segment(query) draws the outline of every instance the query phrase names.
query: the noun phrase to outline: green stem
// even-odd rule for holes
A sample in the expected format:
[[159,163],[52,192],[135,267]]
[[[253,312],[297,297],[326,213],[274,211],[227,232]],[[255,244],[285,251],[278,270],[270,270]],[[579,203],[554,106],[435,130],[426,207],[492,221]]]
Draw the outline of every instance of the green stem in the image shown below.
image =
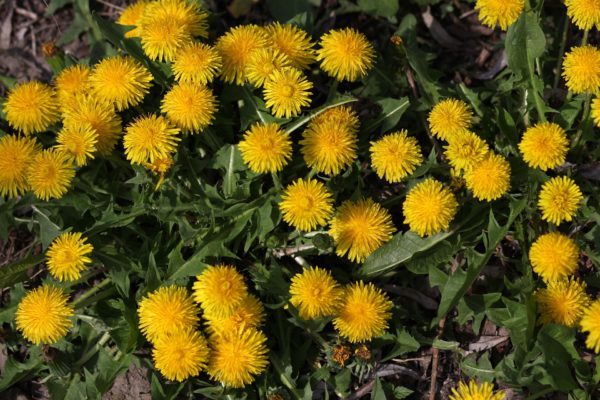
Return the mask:
[[258,117],[263,124],[266,124],[267,122],[262,113],[259,109],[257,104],[250,89],[245,85],[243,87],[243,92],[254,109]]
[[90,349],[79,359],[75,365],[77,366],[75,367],[80,367],[83,365],[92,357],[108,342],[110,338],[110,334],[109,332],[105,332],[95,345]]
[[587,45],[588,41],[589,30],[585,30],[583,36],[581,44],[582,46]]
[[590,108],[591,98],[591,94],[587,93],[585,98],[584,107],[581,123],[579,128],[572,142],[571,149],[577,149],[581,144],[581,140],[584,132],[587,128],[589,123],[590,118],[590,114],[591,106]]
[[282,187],[282,185],[278,175],[274,172],[271,172],[271,174],[273,182],[275,188],[277,192],[281,191]]
[[76,299],[72,302],[72,306],[76,308],[80,304],[84,301],[92,296],[105,287],[109,284],[111,283],[111,281],[110,277],[106,277],[105,279],[96,285]]
[[326,101],[327,103],[331,101],[335,96],[337,93],[337,89],[339,84],[338,80],[334,79],[333,83],[330,86]]
[[564,22],[562,32],[561,39],[557,61],[555,77],[553,86],[556,90],[560,82],[561,76],[560,70],[561,71],[563,59],[566,47],[570,19],[565,13],[564,18]]
[[534,100],[535,105],[538,115],[538,120],[542,122],[546,122],[545,112],[545,108],[539,93],[537,89],[536,76],[533,62],[529,62],[529,75],[532,93]]

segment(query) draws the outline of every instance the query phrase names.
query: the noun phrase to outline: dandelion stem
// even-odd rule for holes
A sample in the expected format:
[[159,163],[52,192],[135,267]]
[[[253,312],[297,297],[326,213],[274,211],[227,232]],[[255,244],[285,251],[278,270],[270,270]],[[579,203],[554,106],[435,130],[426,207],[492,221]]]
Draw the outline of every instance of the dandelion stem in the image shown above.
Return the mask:
[[85,293],[83,294],[72,302],[73,307],[77,307],[79,305],[85,300],[89,298],[105,287],[112,282],[110,277],[106,277],[105,279],[93,287]]

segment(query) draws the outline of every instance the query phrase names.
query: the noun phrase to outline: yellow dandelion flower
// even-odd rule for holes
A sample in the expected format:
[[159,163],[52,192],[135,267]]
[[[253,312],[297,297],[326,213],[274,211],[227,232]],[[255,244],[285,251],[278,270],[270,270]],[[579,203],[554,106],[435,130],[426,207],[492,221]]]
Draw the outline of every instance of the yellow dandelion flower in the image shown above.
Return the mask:
[[87,239],[77,232],[71,232],[62,234],[52,242],[48,249],[46,256],[48,269],[51,276],[60,281],[75,281],[81,277],[81,272],[88,268],[92,261],[89,255],[93,250],[93,246],[87,242]]
[[89,78],[91,71],[88,66],[78,64],[74,64],[62,70],[54,79],[54,86],[61,109],[61,110],[65,110],[73,106],[78,94],[86,94],[90,89],[90,85]]
[[292,142],[288,134],[280,129],[279,125],[272,123],[260,124],[262,123],[256,123],[244,135],[243,140],[238,144],[244,163],[255,173],[259,173],[276,172],[281,171],[291,158],[292,150]]
[[591,116],[594,122],[597,127],[600,127],[600,98],[596,98],[592,101],[591,108]]
[[266,34],[263,28],[251,24],[234,27],[218,39],[215,47],[221,56],[223,65],[221,72],[221,76],[226,83],[234,83],[240,85],[244,83],[245,79],[245,69],[253,53],[258,49],[265,47],[267,40]]
[[582,30],[591,30],[594,26],[598,27],[600,24],[600,3],[596,0],[565,0],[565,4],[567,8],[567,14],[575,25]]
[[180,140],[179,133],[179,129],[171,126],[167,119],[161,116],[151,115],[139,117],[127,126],[124,137],[123,142],[126,158],[134,164],[143,164],[148,162],[152,163],[155,159],[169,157],[171,153],[176,152],[177,144]]
[[156,340],[152,353],[155,367],[168,379],[181,382],[190,377],[197,376],[201,371],[205,369],[209,358],[209,350],[207,342],[203,335],[197,331],[188,328],[176,330],[169,334],[163,335]]
[[304,180],[300,178],[285,188],[279,207],[282,213],[283,220],[296,229],[309,232],[321,225],[325,225],[333,210],[333,199],[331,194],[326,188],[324,184],[314,179]]
[[41,149],[35,139],[10,135],[0,136],[0,196],[5,196],[15,198],[25,193],[28,189],[27,173],[36,153]]
[[320,37],[320,47],[317,51],[317,55],[316,59],[321,62],[321,69],[329,75],[339,81],[355,81],[364,77],[373,66],[375,57],[375,52],[372,45],[363,34],[351,28],[343,28],[345,29],[331,30]]
[[333,321],[334,326],[341,336],[347,339],[352,343],[363,342],[367,341],[382,335],[387,328],[389,319],[391,318],[392,303],[385,294],[371,283],[366,284],[360,281],[345,288],[342,302],[336,316]]
[[63,125],[63,127],[57,136],[57,144],[56,148],[68,155],[69,159],[74,162],[76,166],[85,166],[89,159],[93,159],[96,151],[96,145],[98,141],[98,133],[90,126],[92,125],[86,123],[86,124],[77,125],[73,124]]
[[429,114],[428,119],[429,124],[432,134],[442,140],[448,140],[465,130],[471,128],[473,116],[469,106],[464,102],[457,99],[450,98],[441,101],[434,106]]
[[221,335],[213,335],[210,339],[210,345],[211,351],[208,369],[208,374],[214,379],[229,387],[237,388],[241,388],[253,382],[256,376],[262,373],[266,368],[268,364],[266,341],[267,339],[263,332],[254,329],[241,329],[243,330],[225,332]]
[[289,59],[282,53],[277,50],[270,48],[262,48],[255,51],[251,56],[246,66],[245,74],[249,83],[256,87],[262,87],[274,71],[279,70],[290,65]]
[[470,169],[466,171],[464,176],[467,188],[471,191],[476,199],[480,200],[491,201],[499,198],[507,192],[510,188],[510,175],[511,171],[509,163],[503,156],[493,153],[489,153],[487,157]]
[[18,84],[9,92],[3,107],[6,119],[10,126],[27,135],[44,131],[59,120],[59,111],[54,92],[51,87],[41,82],[32,81],[27,83]]
[[346,201],[337,209],[336,213],[330,223],[330,234],[333,238],[336,246],[336,253],[340,256],[346,255],[351,261],[362,262],[372,253],[392,238],[392,233],[396,230],[392,222],[391,217],[387,209],[383,208],[377,203],[370,199],[362,199],[356,202],[350,201]]
[[67,155],[55,149],[49,149],[38,152],[33,158],[33,160],[28,169],[28,181],[31,189],[37,198],[47,201],[53,198],[61,198],[68,190],[75,175],[75,171],[74,166]]
[[299,316],[304,319],[310,319],[333,316],[339,306],[342,299],[343,291],[340,286],[331,275],[329,271],[316,267],[311,267],[303,269],[302,273],[294,275],[291,281],[290,291],[290,303],[298,309]]
[[470,381],[468,384],[462,381],[458,383],[457,388],[453,388],[449,398],[451,400],[504,400],[506,394],[502,391],[494,392],[492,384],[488,382],[484,382],[478,385],[475,381]]
[[590,305],[590,299],[586,292],[586,284],[575,279],[564,279],[555,281],[549,282],[547,288],[539,289],[534,295],[538,308],[540,314],[539,323],[544,324],[552,323],[564,325],[570,327],[576,327],[580,320],[585,310]]
[[565,130],[557,124],[550,122],[541,122],[527,129],[522,138],[519,144],[519,148],[527,165],[532,168],[538,168],[545,171],[552,168],[558,167],[564,163],[569,143]]
[[493,29],[498,26],[503,30],[507,30],[509,26],[513,24],[518,19],[524,8],[525,0],[477,0],[476,3],[475,8],[479,13],[479,20],[485,25]]
[[337,175],[344,169],[351,165],[353,161],[357,158],[357,143],[358,139],[356,133],[350,130],[345,126],[334,121],[326,121],[319,123],[310,125],[303,133],[303,137],[300,142],[302,154],[307,165],[319,172],[331,175]]
[[197,2],[185,0],[158,0],[150,3],[144,11],[141,22],[142,31],[146,22],[151,22],[158,19],[167,19],[175,22],[182,27],[186,32],[192,36],[199,36],[204,38],[208,37],[208,14],[202,10]]
[[305,31],[292,24],[281,24],[277,21],[268,25],[264,28],[268,37],[268,45],[282,53],[289,59],[293,67],[301,69],[305,69],[315,61],[315,52],[309,36]]
[[124,9],[118,18],[117,23],[124,26],[133,26],[134,28],[130,30],[125,33],[125,37],[129,38],[138,37],[140,36],[141,32],[140,26],[142,17],[147,5],[151,3],[151,1],[144,0],[140,0],[136,2],[131,4]]
[[216,76],[218,75],[222,65],[222,61],[220,56],[214,48],[208,45],[196,42],[190,42],[182,47],[178,52],[171,67],[176,80],[180,82],[191,82],[205,85],[213,81]]
[[205,86],[196,83],[188,82],[179,82],[172,87],[164,96],[161,106],[161,110],[174,125],[183,130],[193,133],[202,131],[212,123],[217,107],[217,102],[212,90]]
[[226,332],[233,332],[241,329],[258,328],[262,323],[265,317],[264,312],[264,308],[259,299],[254,296],[249,294],[241,302],[235,309],[232,314],[228,315],[205,313],[204,316],[207,321],[207,331],[211,334],[223,334]]
[[372,167],[379,177],[386,180],[391,183],[398,182],[412,174],[422,162],[421,150],[415,138],[409,137],[406,129],[401,131],[389,134],[375,142],[371,142],[370,150]]
[[465,130],[452,135],[449,139],[448,145],[445,146],[445,155],[450,165],[457,171],[465,171],[470,169],[484,160],[488,154],[489,150],[489,147],[486,142],[473,132]]
[[153,162],[147,162],[143,164],[144,168],[148,169],[153,173],[157,175],[164,176],[169,170],[172,166],[174,161],[172,156],[167,156],[165,157],[160,157],[156,158]]
[[64,126],[77,126],[90,125],[97,135],[97,141],[95,146],[99,154],[104,155],[110,154],[116,145],[121,135],[122,130],[120,117],[115,111],[113,106],[109,103],[97,99],[93,96],[77,96],[72,107],[65,110],[64,117]]
[[310,91],[313,86],[300,71],[294,68],[288,67],[286,68],[276,69],[264,83],[264,97],[266,106],[270,109],[274,116],[281,118],[288,118],[296,116],[301,112],[301,108],[311,105]]
[[565,56],[563,60],[563,68],[562,75],[565,79],[565,83],[569,91],[575,94],[586,93],[597,93],[600,89],[600,50],[592,45],[586,45],[572,48]]
[[96,65],[89,78],[93,93],[101,100],[114,104],[117,110],[121,111],[129,107],[141,103],[144,97],[148,92],[153,78],[149,71],[141,64],[132,58],[124,56],[116,56],[105,58]]
[[600,299],[597,299],[588,306],[583,315],[580,322],[580,328],[582,332],[587,332],[588,336],[586,339],[586,346],[598,354],[600,351]]
[[411,189],[407,195],[403,205],[404,222],[409,225],[410,230],[421,236],[433,235],[448,229],[450,224],[457,212],[458,204],[454,195],[449,189],[444,187],[441,182],[431,178],[428,178]]
[[236,309],[248,295],[243,276],[232,266],[221,264],[223,265],[210,266],[204,269],[197,279],[193,286],[195,301],[199,303],[205,312],[213,316],[227,316],[234,312]]
[[577,270],[579,257],[579,249],[575,242],[567,236],[558,232],[552,232],[539,236],[532,245],[529,252],[529,258],[534,272],[541,276],[544,281],[548,282],[571,276]]
[[178,286],[172,285],[170,286],[162,287],[147,295],[140,301],[138,309],[139,321],[139,326],[141,331],[150,342],[154,343],[163,336],[173,334],[188,329],[193,329],[198,324],[199,320],[198,314],[199,310],[188,293],[187,288]]
[[356,113],[352,108],[345,106],[337,106],[328,109],[314,117],[309,123],[309,128],[311,128],[322,123],[329,122],[333,124],[342,126],[345,129],[353,133],[357,133],[360,126],[359,118]]
[[54,344],[66,335],[73,322],[68,318],[74,315],[74,311],[72,306],[68,304],[68,296],[59,288],[44,285],[28,292],[22,299],[17,307],[15,317],[17,329],[22,332],[24,337],[29,341],[35,344]]
[[146,14],[142,19],[142,23],[140,31],[141,43],[145,54],[152,60],[169,62],[173,61],[177,53],[182,46],[192,41],[192,36],[185,26],[175,19],[167,15],[161,15],[160,17],[152,16]]
[[580,189],[570,177],[555,177],[543,184],[539,197],[538,206],[542,213],[542,219],[557,225],[564,221],[570,222],[577,212],[582,201],[583,197],[582,193]]

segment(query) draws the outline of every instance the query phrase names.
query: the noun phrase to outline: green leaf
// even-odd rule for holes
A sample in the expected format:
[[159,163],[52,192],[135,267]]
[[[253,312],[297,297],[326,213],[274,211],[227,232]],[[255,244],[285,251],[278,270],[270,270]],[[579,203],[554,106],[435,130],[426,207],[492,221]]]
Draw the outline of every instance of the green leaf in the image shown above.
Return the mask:
[[531,12],[524,12],[513,25],[511,25],[507,31],[505,42],[508,64],[513,72],[524,77],[528,75],[530,70],[536,58],[540,57],[544,53],[546,42],[544,33],[540,26],[538,16]]
[[311,10],[311,3],[307,0],[267,0],[266,3],[270,13],[276,20],[282,23],[287,22],[298,14],[312,11]]
[[35,255],[29,256],[23,260],[18,261],[2,267],[0,270],[0,288],[10,287],[17,283],[27,280],[27,270],[43,262],[45,257],[44,254]]
[[364,130],[369,135],[373,133],[372,131],[378,127],[380,127],[381,132],[386,132],[392,129],[397,125],[405,111],[407,110],[410,105],[410,100],[406,97],[398,99],[390,98],[383,99],[376,102],[381,108],[381,115],[368,125]]
[[554,389],[561,391],[565,393],[578,387],[579,386],[573,376],[570,367],[572,359],[563,342],[571,344],[575,340],[573,330],[565,327],[560,327],[557,329],[571,330],[569,337],[556,337],[555,332],[557,330],[556,325],[546,325],[540,331],[538,337],[538,342],[544,354],[544,366],[551,384]]
[[395,0],[358,0],[357,5],[360,10],[364,12],[372,15],[386,17],[395,20],[395,16],[399,10],[399,1]]
[[452,235],[452,231],[440,233],[433,236],[423,238],[412,232],[410,231],[404,233],[399,233],[394,236],[391,241],[377,250],[366,259],[358,273],[366,277],[374,277],[393,269],[398,266],[412,259],[418,253],[423,252],[431,248],[440,243]]
[[42,244],[43,249],[47,249],[52,242],[61,232],[61,228],[57,224],[50,220],[49,216],[42,210],[36,207],[32,207],[35,214],[35,218],[40,226],[40,240]]
[[386,395],[383,389],[382,383],[378,377],[376,377],[375,382],[375,383],[371,392],[371,396],[370,399],[373,400],[386,400]]
[[458,269],[453,275],[451,275],[441,290],[441,298],[437,318],[431,323],[434,324],[451,310],[465,294],[475,280],[479,275],[491,257],[500,241],[505,237],[518,215],[524,210],[528,200],[525,198],[518,200],[512,200],[510,204],[510,213],[505,226],[499,227],[492,211],[490,211],[489,224],[488,222],[489,232],[486,238],[486,252],[483,254],[477,252],[473,249],[467,250],[467,270]]

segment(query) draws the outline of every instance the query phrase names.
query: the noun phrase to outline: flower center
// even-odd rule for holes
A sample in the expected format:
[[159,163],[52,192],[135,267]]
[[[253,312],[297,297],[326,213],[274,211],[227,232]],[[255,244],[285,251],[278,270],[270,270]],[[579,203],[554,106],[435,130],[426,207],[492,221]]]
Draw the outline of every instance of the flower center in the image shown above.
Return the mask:
[[289,98],[293,96],[295,92],[295,87],[289,84],[283,84],[281,88],[281,92],[280,92],[282,96],[287,97]]

